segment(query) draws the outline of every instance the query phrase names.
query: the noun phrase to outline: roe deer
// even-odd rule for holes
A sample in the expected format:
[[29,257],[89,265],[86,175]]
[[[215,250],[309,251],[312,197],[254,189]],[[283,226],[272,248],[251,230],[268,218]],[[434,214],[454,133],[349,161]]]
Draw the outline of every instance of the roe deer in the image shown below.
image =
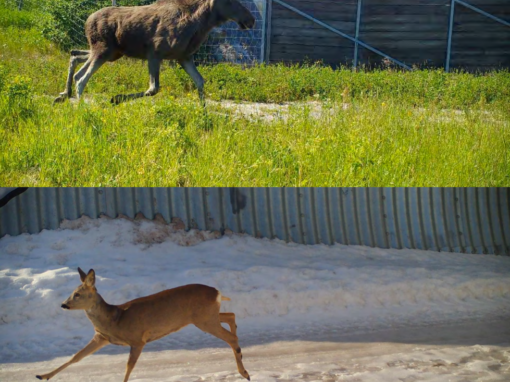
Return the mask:
[[[67,367],[109,344],[122,345],[131,347],[125,375],[124,382],[128,381],[131,372],[146,343],[159,339],[188,325],[193,324],[203,331],[211,334],[225,341],[232,347],[239,372],[244,378],[250,380],[249,374],[245,369],[242,362],[242,355],[236,332],[237,327],[234,313],[219,313],[221,300],[230,300],[214,288],[197,284],[187,285],[163,291],[149,296],[138,298],[120,305],[108,305],[97,292],[95,285],[95,272],[91,269],[86,275],[79,267],[78,269],[82,283],[61,306],[64,309],[78,309],[85,310],[86,315],[92,323],[96,332],[92,340],[80,351],[73,356],[71,360],[49,373],[35,376],[39,379],[48,380]],[[230,332],[221,326],[221,322],[229,324]]]
[[[144,6],[122,7],[106,7],[90,15],[85,24],[85,33],[91,50],[72,50],[65,90],[54,101],[62,102],[71,97],[73,77],[76,83],[77,98],[80,98],[89,79],[105,62],[112,62],[124,56],[148,60],[150,79],[149,89],[145,92],[114,96],[110,102],[117,104],[126,100],[155,95],[159,89],[159,75],[162,60],[176,60],[193,80],[198,90],[201,101],[204,102],[204,81],[194,64],[193,55],[203,43],[212,29],[230,20],[235,21],[242,30],[250,29],[255,25],[255,19],[249,10],[241,4],[239,0],[159,0],[152,4]],[[74,75],[76,65],[84,62],[83,67]]]

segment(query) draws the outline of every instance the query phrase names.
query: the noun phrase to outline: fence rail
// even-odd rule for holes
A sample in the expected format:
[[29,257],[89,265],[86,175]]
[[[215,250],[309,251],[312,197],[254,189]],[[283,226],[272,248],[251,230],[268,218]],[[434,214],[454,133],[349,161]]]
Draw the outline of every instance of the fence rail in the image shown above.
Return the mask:
[[159,213],[169,223],[174,216],[182,219],[187,227],[221,231],[228,228],[235,232],[244,232],[257,237],[275,238],[305,244],[330,244],[337,243],[387,248],[403,248],[470,253],[510,255],[510,189],[500,188],[245,188],[32,188],[13,198],[0,209],[0,236],[39,232],[43,229],[57,229],[63,219],[75,219],[83,215],[96,218],[103,214],[114,218],[121,213],[132,218],[139,212],[151,220]]

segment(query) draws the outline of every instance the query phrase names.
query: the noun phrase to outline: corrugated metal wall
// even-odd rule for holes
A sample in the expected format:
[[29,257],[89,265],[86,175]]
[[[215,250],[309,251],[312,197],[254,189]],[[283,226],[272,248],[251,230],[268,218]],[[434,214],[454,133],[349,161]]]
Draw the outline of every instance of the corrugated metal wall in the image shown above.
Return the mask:
[[37,188],[30,189],[11,200],[0,210],[0,237],[6,234],[17,235],[24,232],[35,233],[45,229],[57,229],[62,219],[75,219],[84,214],[95,218],[102,214],[114,217],[121,213],[133,218],[139,211],[151,220],[158,212],[169,222],[172,217],[180,217],[188,228],[219,230],[230,229],[235,232],[244,232],[258,237],[279,238],[283,240],[309,244],[323,243],[330,244],[337,243],[387,248],[410,248],[471,253],[510,254],[510,191],[506,188],[277,188]]

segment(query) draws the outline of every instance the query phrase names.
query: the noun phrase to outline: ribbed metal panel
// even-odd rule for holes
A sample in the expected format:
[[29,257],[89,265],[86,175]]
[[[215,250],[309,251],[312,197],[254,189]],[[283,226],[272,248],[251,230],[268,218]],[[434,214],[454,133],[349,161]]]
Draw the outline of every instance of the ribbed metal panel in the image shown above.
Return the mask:
[[33,188],[15,197],[0,209],[0,236],[39,232],[43,229],[57,229],[63,219],[75,219],[83,215],[96,218],[103,214],[113,217],[123,214],[133,218],[139,212],[151,220],[159,213],[169,223],[174,216],[182,219],[187,228],[242,232],[258,237],[276,238],[303,244],[337,243],[387,248],[408,248],[471,253],[510,254],[510,190],[505,188],[209,188]]

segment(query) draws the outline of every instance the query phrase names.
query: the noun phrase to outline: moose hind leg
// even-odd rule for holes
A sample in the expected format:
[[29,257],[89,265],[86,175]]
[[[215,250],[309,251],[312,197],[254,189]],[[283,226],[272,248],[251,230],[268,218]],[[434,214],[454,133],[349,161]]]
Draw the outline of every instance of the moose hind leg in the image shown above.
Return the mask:
[[228,343],[231,347],[233,351],[235,358],[238,370],[241,375],[248,380],[250,380],[249,374],[244,367],[242,360],[242,354],[241,349],[238,342],[238,337],[234,334],[227,330],[221,326],[220,319],[215,319],[200,323],[194,323],[198,328]]
[[54,101],[54,103],[64,102],[66,98],[71,98],[72,94],[72,85],[74,73],[77,66],[79,64],[87,61],[89,57],[89,51],[71,51],[71,56],[69,64],[68,73],[65,90],[59,94],[59,95]]
[[[100,55],[94,56],[91,55],[85,64],[75,76],[77,97],[79,100],[90,78],[107,60],[104,55]],[[83,75],[84,67],[86,71]]]

